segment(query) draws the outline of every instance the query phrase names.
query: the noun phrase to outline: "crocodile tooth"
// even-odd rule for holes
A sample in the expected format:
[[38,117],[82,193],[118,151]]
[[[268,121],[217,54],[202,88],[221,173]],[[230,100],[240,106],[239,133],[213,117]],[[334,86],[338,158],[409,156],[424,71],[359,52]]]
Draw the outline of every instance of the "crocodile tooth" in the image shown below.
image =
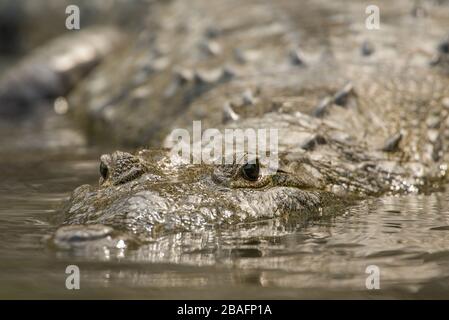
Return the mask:
[[321,117],[324,116],[327,111],[328,107],[332,104],[332,99],[329,97],[325,97],[324,100],[323,98],[313,112],[313,116],[317,117]]
[[398,150],[399,148],[399,144],[402,139],[403,136],[402,133],[398,133],[387,139],[382,150],[382,151],[387,152],[394,152]]
[[340,106],[346,106],[348,99],[349,95],[354,92],[353,84],[350,82],[348,82],[342,89],[335,94],[334,99],[334,103]]
[[228,102],[224,104],[223,111],[223,123],[225,123],[229,121],[235,121],[239,119],[240,117],[232,108],[231,104]]

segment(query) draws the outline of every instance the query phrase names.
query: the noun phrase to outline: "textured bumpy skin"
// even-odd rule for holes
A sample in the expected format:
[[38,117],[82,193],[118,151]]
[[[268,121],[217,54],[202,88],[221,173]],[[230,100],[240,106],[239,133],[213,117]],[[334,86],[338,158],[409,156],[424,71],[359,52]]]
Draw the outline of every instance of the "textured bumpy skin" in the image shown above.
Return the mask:
[[74,34],[64,35],[39,48],[30,56],[6,72],[0,80],[0,116],[10,118],[27,117],[38,105],[52,103],[57,97],[64,96],[90,71],[108,54],[118,47],[121,42],[122,36],[118,31],[111,28],[93,28]]
[[[115,241],[120,233],[145,241],[163,234],[231,225],[287,215],[318,216],[353,199],[390,193],[426,193],[442,188],[447,181],[449,126],[449,82],[445,41],[448,30],[449,8],[445,3],[423,5],[428,18],[417,17],[415,5],[403,0],[394,5],[381,0],[382,28],[375,31],[365,28],[364,21],[354,20],[365,12],[366,4],[355,1],[306,1],[302,2],[283,0],[275,3],[258,1],[195,1],[173,1],[154,11],[158,16],[154,34],[142,33],[135,46],[126,53],[129,59],[123,62],[122,56],[113,56],[71,96],[72,102],[83,107],[76,116],[86,122],[91,133],[112,135],[116,142],[134,145],[160,145],[163,136],[165,147],[173,148],[176,141],[169,133],[172,128],[191,128],[193,120],[202,120],[202,128],[277,129],[279,137],[279,170],[271,173],[261,162],[258,170],[237,158],[233,165],[186,164],[167,150],[159,151],[142,150],[135,155],[119,152],[100,157],[100,186],[82,186],[75,190],[67,205],[64,225],[55,233],[54,242],[67,244],[71,230],[77,235],[75,242],[90,242],[90,227],[96,240],[103,225],[112,227],[116,233],[104,232],[106,238]],[[244,168],[252,168],[253,172],[247,175]]]
[[319,192],[317,183],[312,175],[304,169],[302,173],[292,173],[281,170],[274,174],[266,174],[262,165],[257,163],[261,170],[256,181],[248,181],[243,170],[246,162],[237,160],[233,165],[189,165],[182,162],[180,158],[165,151],[142,150],[135,156],[121,152],[117,152],[110,156],[117,160],[108,164],[108,172],[120,172],[120,176],[134,170],[123,166],[123,159],[129,162],[130,157],[134,157],[134,163],[145,163],[145,172],[139,177],[127,182],[118,182],[115,175],[105,176],[99,189],[84,185],[75,190],[70,201],[67,218],[64,224],[104,224],[113,227],[117,230],[128,231],[146,240],[168,232],[196,230],[217,225],[226,225],[253,221],[281,216],[293,212],[303,213],[313,212],[336,197],[329,192]]

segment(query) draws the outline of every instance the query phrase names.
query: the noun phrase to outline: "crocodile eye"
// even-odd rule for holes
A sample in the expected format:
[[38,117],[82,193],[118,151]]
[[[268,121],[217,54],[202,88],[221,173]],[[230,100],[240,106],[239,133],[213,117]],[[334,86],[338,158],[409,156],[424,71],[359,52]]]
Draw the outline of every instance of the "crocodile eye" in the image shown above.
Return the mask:
[[105,179],[106,179],[108,175],[108,168],[106,164],[102,161],[100,163],[100,173],[104,180]]
[[244,165],[243,165],[241,169],[244,179],[251,181],[257,181],[259,177],[259,173],[260,169],[258,160],[257,159],[255,163],[247,163]]

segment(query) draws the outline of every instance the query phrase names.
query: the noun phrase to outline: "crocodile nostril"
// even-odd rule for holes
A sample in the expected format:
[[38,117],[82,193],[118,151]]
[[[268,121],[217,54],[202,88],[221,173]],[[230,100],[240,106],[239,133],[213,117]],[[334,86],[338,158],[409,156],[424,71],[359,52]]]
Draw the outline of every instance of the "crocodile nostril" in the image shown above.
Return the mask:
[[100,163],[100,173],[103,179],[107,179],[108,173],[108,168],[106,164],[102,161]]

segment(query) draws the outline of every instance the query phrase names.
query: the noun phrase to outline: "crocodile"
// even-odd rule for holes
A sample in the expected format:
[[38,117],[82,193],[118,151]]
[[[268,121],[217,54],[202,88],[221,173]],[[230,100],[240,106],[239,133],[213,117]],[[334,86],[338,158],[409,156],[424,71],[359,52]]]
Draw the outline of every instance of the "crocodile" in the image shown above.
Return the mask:
[[[81,82],[69,97],[70,105],[74,105],[71,116],[88,134],[91,143],[104,143],[121,147],[160,147],[163,139],[175,128],[189,128],[193,120],[201,120],[204,128],[212,128],[239,118],[260,116],[282,105],[302,104],[301,111],[309,112],[327,95],[337,91],[350,81],[357,85],[370,75],[375,79],[383,76],[392,67],[400,73],[400,68],[415,67],[425,68],[432,64],[430,72],[444,69],[445,54],[438,54],[436,49],[447,35],[447,2],[436,3],[400,1],[392,5],[387,1],[380,1],[381,26],[379,30],[371,30],[365,27],[365,9],[371,3],[356,1],[303,1],[300,5],[290,0],[284,0],[274,3],[266,1],[213,1],[194,0],[187,3],[173,1],[152,6],[137,35],[135,42],[125,50],[110,55],[91,76]],[[439,52],[444,53],[445,46],[441,44]],[[376,69],[381,66],[385,69],[379,73]]]
[[[80,106],[72,116],[85,125],[91,136],[103,136],[117,145],[153,147],[133,153],[118,151],[100,158],[100,178],[98,186],[83,185],[76,189],[64,208],[64,220],[53,236],[52,243],[62,247],[82,246],[99,242],[103,245],[121,246],[152,241],[166,234],[224,228],[269,219],[293,216],[318,217],[334,213],[359,199],[387,194],[426,193],[441,190],[447,181],[449,126],[449,92],[447,36],[448,6],[443,3],[429,5],[402,1],[396,7],[380,3],[384,32],[365,29],[364,21],[351,21],[366,9],[363,3],[345,2],[344,11],[334,2],[305,2],[300,6],[291,1],[283,0],[275,4],[262,1],[227,1],[213,2],[197,0],[189,2],[175,1],[154,8],[153,28],[146,27],[139,35],[135,46],[124,53],[112,55],[68,97],[72,104]],[[276,129],[278,133],[277,167],[274,171],[256,154],[230,152],[232,161],[224,163],[194,163],[174,152],[179,144],[172,130],[178,128],[191,130],[193,120],[201,120],[204,129],[214,128],[221,132],[227,129]],[[217,141],[188,141],[212,151]]]
[[123,36],[116,29],[103,27],[89,29],[70,36],[65,35],[57,38],[44,46],[35,50],[32,55],[23,60],[18,64],[7,70],[0,80],[0,114],[2,118],[14,119],[28,117],[39,105],[50,104],[59,97],[66,96],[69,91],[110,52],[118,47]]
[[[65,221],[54,237],[56,244],[83,243],[91,239],[91,231],[98,237],[98,228],[108,228],[103,237],[110,237],[113,231],[135,236],[140,241],[147,241],[168,233],[202,230],[206,228],[220,227],[291,215],[307,216],[320,215],[337,205],[345,205],[351,200],[386,194],[430,192],[441,189],[447,181],[447,152],[441,140],[447,141],[447,126],[440,122],[437,126],[432,115],[443,114],[448,120],[443,101],[449,93],[446,79],[441,78],[441,89],[436,97],[434,91],[426,92],[412,82],[410,89],[395,101],[400,108],[388,124],[391,128],[384,128],[386,122],[376,123],[375,114],[385,114],[391,106],[380,100],[352,94],[347,85],[335,93],[328,114],[320,117],[296,111],[266,113],[262,116],[229,123],[223,128],[279,128],[279,167],[273,172],[255,157],[252,162],[249,156],[235,154],[231,164],[194,164],[187,162],[171,150],[142,150],[135,154],[118,151],[110,155],[102,155],[100,162],[100,179],[98,187],[84,185],[75,190],[65,209]],[[347,107],[337,106],[335,100],[342,99],[345,95]],[[395,133],[397,118],[401,119],[401,132]],[[422,114],[421,103],[432,106]],[[421,99],[418,108],[409,102]],[[426,136],[422,132],[433,132],[436,136]],[[203,148],[211,148],[210,142],[206,141]],[[376,89],[387,91],[388,85]]]
[[[369,3],[353,2],[305,1],[299,5],[293,1],[215,1],[193,0],[188,2],[174,1],[154,4],[132,38],[133,45],[115,51],[106,40],[108,49],[99,53],[104,62],[85,78],[75,77],[65,86],[53,92],[54,84],[61,85],[64,81],[47,81],[31,85],[39,97],[69,95],[70,117],[82,125],[91,139],[128,147],[148,147],[134,153],[119,151],[99,157],[99,186],[82,185],[75,190],[65,205],[61,225],[50,239],[59,248],[93,245],[120,247],[152,241],[166,234],[224,228],[268,219],[290,217],[319,217],[333,213],[360,199],[387,194],[428,193],[442,189],[447,181],[449,126],[449,54],[447,38],[449,7],[444,1],[434,3],[399,1],[394,6],[380,0],[382,29],[372,31],[359,18]],[[175,152],[179,146],[174,129],[183,128],[189,131],[193,120],[200,120],[204,129],[214,128],[220,132],[230,129],[275,129],[278,133],[277,157],[279,161],[275,171],[258,155],[229,151],[230,163],[197,163],[188,161]],[[2,83],[4,98],[17,91],[28,103],[37,97],[24,95],[17,84],[7,80]],[[18,83],[31,81],[34,69],[26,66]],[[191,140],[206,150],[214,150],[216,141]],[[38,63],[24,64],[55,69],[42,58]],[[2,111],[15,111],[2,102]]]
[[[91,1],[80,0],[51,2],[44,0],[37,0],[32,3],[9,0],[4,0],[0,5],[0,36],[2,40],[0,47],[0,55],[6,56],[5,70],[0,79],[0,117],[9,119],[29,119],[36,120],[38,114],[45,113],[46,109],[38,107],[42,105],[51,106],[58,97],[64,97],[96,67],[107,56],[118,51],[127,44],[128,37],[132,38],[134,23],[142,18],[142,7],[149,9],[149,3],[134,1],[129,3],[113,0],[107,2],[95,0]],[[66,27],[66,20],[74,5],[78,9],[82,20],[78,30]],[[136,20],[124,21],[126,15],[133,15]],[[13,62],[24,54],[24,58],[10,66],[8,62]],[[47,112],[43,117],[49,117]]]

